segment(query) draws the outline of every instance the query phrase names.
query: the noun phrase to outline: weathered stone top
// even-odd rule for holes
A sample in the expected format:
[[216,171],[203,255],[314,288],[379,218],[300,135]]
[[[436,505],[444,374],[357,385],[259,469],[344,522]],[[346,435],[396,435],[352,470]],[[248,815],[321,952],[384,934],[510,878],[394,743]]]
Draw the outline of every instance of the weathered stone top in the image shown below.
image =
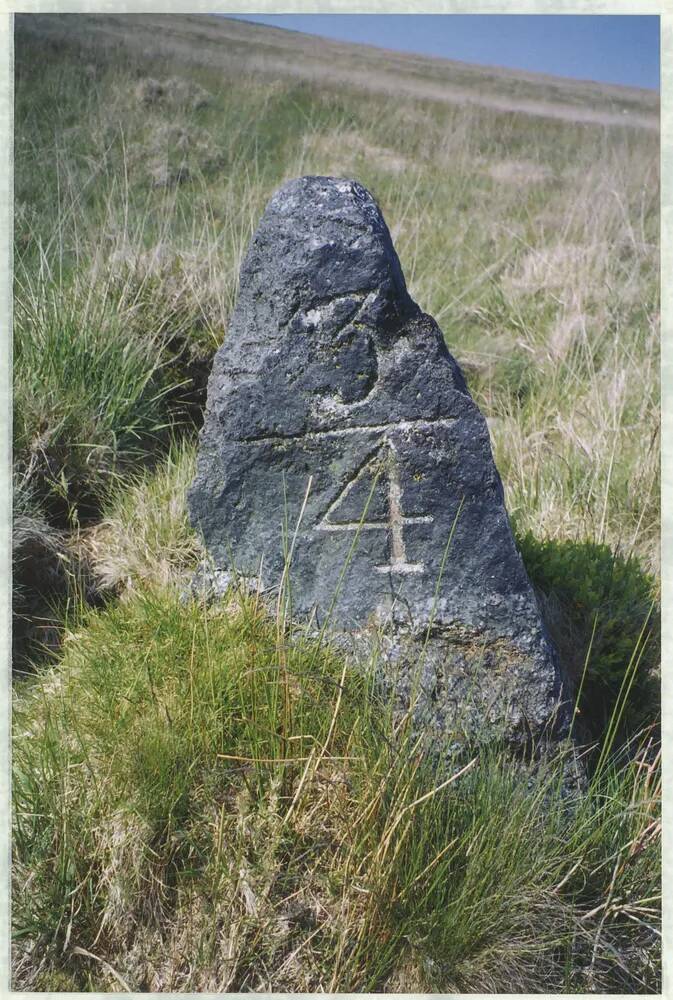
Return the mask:
[[269,588],[280,583],[286,550],[292,544],[292,608],[299,617],[315,611],[320,621],[331,608],[332,625],[343,630],[388,621],[413,633],[428,629],[459,645],[470,662],[487,650],[501,650],[492,662],[514,675],[517,662],[536,680],[537,715],[544,716],[559,691],[559,675],[524,567],[513,541],[500,480],[492,458],[487,427],[436,324],[410,299],[387,226],[372,196],[354,180],[306,176],[282,186],[268,204],[241,269],[239,296],[226,339],[213,364],[196,478],[188,497],[191,515],[218,567],[262,579]]

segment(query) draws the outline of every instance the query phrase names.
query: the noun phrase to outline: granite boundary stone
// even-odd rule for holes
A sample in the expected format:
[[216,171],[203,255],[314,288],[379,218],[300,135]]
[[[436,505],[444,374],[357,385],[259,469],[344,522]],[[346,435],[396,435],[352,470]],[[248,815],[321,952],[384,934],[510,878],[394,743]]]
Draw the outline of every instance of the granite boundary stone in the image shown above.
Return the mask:
[[328,615],[331,632],[352,639],[353,656],[361,658],[375,648],[383,678],[393,685],[403,708],[413,702],[416,721],[438,740],[457,741],[486,729],[517,743],[568,732],[570,695],[513,538],[486,425],[436,322],[411,300],[387,226],[372,195],[356,181],[341,178],[303,177],[283,185],[269,201],[241,268],[238,298],[224,343],[217,352],[210,378],[195,479],[189,491],[189,512],[216,569],[252,578],[267,591],[281,585],[287,552],[293,551],[289,573],[293,615],[320,627]]

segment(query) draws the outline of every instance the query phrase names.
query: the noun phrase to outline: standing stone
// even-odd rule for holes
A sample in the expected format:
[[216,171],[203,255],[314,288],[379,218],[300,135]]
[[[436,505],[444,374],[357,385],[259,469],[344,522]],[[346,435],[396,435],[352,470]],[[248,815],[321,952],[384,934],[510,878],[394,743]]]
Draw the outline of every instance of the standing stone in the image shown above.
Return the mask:
[[568,728],[559,668],[510,529],[501,482],[493,461],[487,427],[437,326],[410,298],[387,226],[371,194],[353,180],[306,176],[286,184],[270,199],[241,269],[239,295],[225,342],[216,355],[210,380],[196,476],[189,495],[190,514],[218,570],[234,569],[272,589],[281,582],[286,552],[293,548],[290,574],[293,616],[328,618],[331,630],[355,635],[361,648],[377,644],[386,677],[393,681],[403,705],[414,699],[416,720],[448,743],[487,728],[518,742]]

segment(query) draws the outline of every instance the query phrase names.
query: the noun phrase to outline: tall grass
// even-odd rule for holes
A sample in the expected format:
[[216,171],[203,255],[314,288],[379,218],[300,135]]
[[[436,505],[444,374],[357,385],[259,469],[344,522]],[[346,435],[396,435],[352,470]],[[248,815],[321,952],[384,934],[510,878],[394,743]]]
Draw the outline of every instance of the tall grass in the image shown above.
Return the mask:
[[151,336],[142,341],[131,338],[113,313],[97,301],[90,308],[43,285],[33,290],[30,302],[23,298],[16,313],[14,348],[14,448],[21,475],[27,482],[38,481],[49,497],[59,496],[66,505],[92,501],[123,459],[128,464],[163,429],[165,418],[161,400],[167,389],[161,381],[161,352]]

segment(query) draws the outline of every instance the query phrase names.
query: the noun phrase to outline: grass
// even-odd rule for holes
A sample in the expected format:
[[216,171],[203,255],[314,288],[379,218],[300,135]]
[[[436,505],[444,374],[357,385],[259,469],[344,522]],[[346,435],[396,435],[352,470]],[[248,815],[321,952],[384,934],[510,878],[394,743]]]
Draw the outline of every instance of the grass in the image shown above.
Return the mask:
[[493,747],[437,771],[420,753],[408,720],[397,720],[365,676],[344,668],[338,656],[299,633],[282,635],[255,598],[237,598],[208,611],[198,602],[182,603],[174,591],[150,590],[72,623],[59,666],[21,689],[14,709],[15,887],[15,988],[36,990],[66,975],[70,989],[205,991],[434,991],[653,990],[656,960],[648,927],[659,897],[657,763],[645,742],[603,768],[577,802],[558,795],[562,772],[557,764],[517,765]]
[[43,490],[45,502],[68,511],[68,522],[86,515],[122,461],[128,466],[154,440],[165,424],[162,400],[167,388],[162,384],[160,347],[152,337],[141,340],[131,337],[113,312],[102,308],[101,301],[90,307],[42,286],[32,290],[30,303],[23,299],[16,315],[14,346],[14,448],[17,467],[24,480]]
[[[211,24],[195,48],[176,19],[167,20],[153,57],[137,50],[121,19],[99,17],[95,33],[83,14],[66,32],[57,17],[17,19],[15,140],[15,458],[19,522],[16,571],[19,614],[46,615],[31,599],[53,575],[62,598],[48,625],[61,632],[61,648],[32,675],[16,674],[14,688],[14,986],[38,990],[147,990],[654,992],[659,988],[660,796],[656,692],[659,517],[658,134],[650,129],[526,116],[515,101],[535,98],[609,111],[618,97],[583,86],[571,95],[548,82],[475,80],[472,69],[446,82],[509,96],[512,110],[431,100],[423,88],[439,68],[399,66],[424,86],[389,96],[379,87],[296,77],[282,38],[268,36],[270,64],[254,71],[247,25],[213,59]],[[583,686],[577,732],[596,743],[588,789],[570,801],[559,794],[559,762],[515,763],[495,745],[433,771],[365,673],[347,669],[336,652],[267,613],[253,597],[232,594],[222,606],[179,601],[180,589],[202,553],[183,508],[211,359],[227,331],[243,253],[266,202],[281,181],[305,173],[347,173],[371,188],[384,211],[413,297],[437,318],[486,419],[518,539],[566,667]],[[364,71],[360,55],[335,50],[341,73]],[[104,606],[85,609],[87,587]]]
[[201,547],[188,523],[186,507],[186,492],[195,475],[196,443],[187,438],[173,443],[164,461],[154,471],[146,471],[112,492],[102,512],[102,520],[81,536],[81,544],[88,558],[99,587],[105,591],[117,592],[145,585],[185,584],[198,558],[203,555]]

